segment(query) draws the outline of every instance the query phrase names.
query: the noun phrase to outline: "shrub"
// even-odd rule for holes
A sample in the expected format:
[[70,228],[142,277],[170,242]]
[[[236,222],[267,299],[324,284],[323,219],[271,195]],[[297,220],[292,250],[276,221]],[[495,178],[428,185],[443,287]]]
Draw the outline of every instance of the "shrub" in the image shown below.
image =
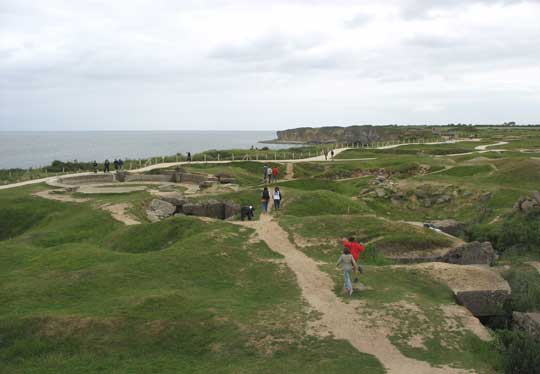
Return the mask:
[[530,336],[522,332],[504,331],[498,334],[499,348],[502,354],[503,365],[505,373],[512,374],[540,374],[540,341],[536,340]]

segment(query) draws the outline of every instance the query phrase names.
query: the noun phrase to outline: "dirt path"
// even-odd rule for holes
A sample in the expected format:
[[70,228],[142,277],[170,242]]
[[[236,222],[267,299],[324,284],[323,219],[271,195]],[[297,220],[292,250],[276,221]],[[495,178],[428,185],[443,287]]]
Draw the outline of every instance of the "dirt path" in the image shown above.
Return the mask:
[[286,174],[284,180],[293,180],[294,178],[294,164],[292,163],[288,163],[286,166]]
[[100,209],[110,212],[113,218],[118,221],[123,223],[128,226],[142,223],[138,221],[129,216],[126,212],[130,207],[130,203],[119,203],[117,204],[105,204],[100,206]]
[[389,373],[417,374],[458,373],[466,373],[469,371],[449,368],[435,368],[425,362],[414,360],[403,355],[388,339],[389,331],[386,327],[374,326],[368,321],[362,319],[362,313],[358,313],[357,309],[362,306],[357,302],[345,303],[333,293],[334,283],[330,276],[320,270],[316,262],[297,249],[288,239],[288,234],[268,215],[261,215],[260,221],[242,222],[237,223],[255,229],[260,239],[266,242],[271,249],[283,255],[288,266],[295,274],[303,296],[314,310],[320,314],[320,319],[312,324],[313,332],[323,336],[331,335],[338,339],[344,339],[350,342],[358,351],[373,355],[382,363]]
[[505,145],[509,143],[505,141],[504,141],[496,143],[485,145],[476,146],[475,149],[476,150],[483,151],[487,149],[488,147],[492,147],[501,145]]

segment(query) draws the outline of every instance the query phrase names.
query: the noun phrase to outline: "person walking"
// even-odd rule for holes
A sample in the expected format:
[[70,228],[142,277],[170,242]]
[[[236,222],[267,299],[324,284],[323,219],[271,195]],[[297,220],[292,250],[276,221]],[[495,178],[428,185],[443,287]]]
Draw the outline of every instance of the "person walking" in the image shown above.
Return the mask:
[[122,159],[119,159],[118,162],[119,169],[121,170],[123,169],[123,165],[124,163]]
[[274,190],[273,195],[274,208],[277,210],[279,210],[282,197],[279,187],[276,186]]
[[108,159],[107,158],[104,162],[104,173],[106,173],[110,172],[110,163]]
[[93,167],[94,173],[97,173],[98,171],[98,165],[96,160],[94,160],[93,163]]
[[264,164],[263,169],[263,183],[266,183],[267,179],[268,171],[268,165]]
[[271,183],[272,178],[273,174],[273,170],[270,166],[268,169],[267,167],[267,177],[268,183]]
[[113,163],[114,165],[115,171],[118,171],[119,165],[119,163],[117,159],[114,159]]
[[331,159],[333,162],[334,158],[334,150],[331,150],[330,155],[331,153]]
[[344,248],[343,252],[337,261],[336,266],[341,266],[344,276],[344,287],[349,296],[351,296],[353,292],[353,289],[351,281],[351,272],[356,269],[356,263],[348,248]]
[[[358,263],[359,259],[359,257],[363,252],[365,250],[365,246],[362,244],[357,242],[355,238],[351,236],[348,240],[343,238],[342,243],[344,248],[348,248],[350,252],[357,264],[357,268],[360,273],[363,273],[363,267]],[[355,282],[359,281],[357,277],[355,277],[354,282]]]
[[275,165],[272,169],[272,178],[274,183],[276,183],[278,180],[278,173],[279,173],[277,165],[276,167]]
[[189,152],[187,152],[187,161],[190,162],[192,161],[191,153]]
[[327,161],[328,157],[328,153],[326,149],[324,149],[324,153],[325,161]]
[[262,194],[261,200],[262,204],[262,212],[264,213],[268,213],[268,206],[270,198],[270,195],[267,187],[264,187]]

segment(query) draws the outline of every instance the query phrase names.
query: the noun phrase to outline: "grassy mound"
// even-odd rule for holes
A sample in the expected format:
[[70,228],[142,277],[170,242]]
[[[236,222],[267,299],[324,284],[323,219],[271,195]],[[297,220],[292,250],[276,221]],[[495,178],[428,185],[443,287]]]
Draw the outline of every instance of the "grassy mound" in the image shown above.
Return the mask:
[[286,267],[274,262],[279,256],[269,250],[264,243],[249,241],[251,231],[223,222],[203,223],[193,217],[176,217],[156,224],[140,225],[128,228],[116,223],[104,212],[94,209],[88,204],[68,204],[20,196],[17,191],[1,192],[2,204],[30,207],[46,205],[52,212],[21,235],[0,244],[0,360],[4,373],[93,373],[97,372],[222,373],[270,373],[288,371],[303,373],[321,372],[336,373],[351,370],[372,373],[384,373],[380,363],[372,357],[358,352],[348,343],[331,339],[319,339],[306,335],[308,317],[293,275]]
[[337,215],[350,214],[367,213],[371,211],[361,202],[353,201],[348,197],[344,196],[328,191],[323,190],[311,191],[299,191],[285,190],[283,206],[282,210],[283,214],[294,216],[303,217],[322,215]]

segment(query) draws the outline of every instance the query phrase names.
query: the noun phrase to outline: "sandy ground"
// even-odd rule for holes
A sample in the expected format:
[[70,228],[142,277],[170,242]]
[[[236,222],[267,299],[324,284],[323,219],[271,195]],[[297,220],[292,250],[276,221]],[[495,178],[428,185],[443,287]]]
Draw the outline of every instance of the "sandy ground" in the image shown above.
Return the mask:
[[287,265],[295,274],[303,296],[313,310],[319,313],[320,319],[312,324],[312,332],[322,336],[331,335],[338,339],[344,339],[348,341],[359,351],[373,355],[382,363],[389,373],[418,374],[457,373],[467,373],[468,371],[445,367],[441,368],[434,368],[428,363],[412,359],[403,355],[388,339],[389,329],[384,326],[374,326],[372,322],[362,318],[361,303],[353,301],[346,303],[336,296],[333,290],[334,284],[329,275],[321,271],[316,262],[297,249],[288,239],[288,234],[268,215],[262,215],[260,221],[242,222],[237,223],[255,229],[260,239],[265,241],[271,249],[283,255]]
[[99,208],[111,213],[112,217],[116,220],[123,223],[128,226],[142,223],[138,221],[129,216],[126,212],[130,207],[130,203],[119,203],[117,204],[104,204]]
[[54,193],[54,190],[44,190],[46,191],[41,191],[33,193],[32,195],[51,200],[64,202],[83,203],[89,201],[90,201],[90,199],[84,198],[77,198],[70,196],[72,195],[66,194]]
[[540,273],[540,262],[532,261],[528,262],[525,262],[529,265],[533,267]]
[[294,164],[292,163],[288,163],[286,166],[286,174],[284,178],[284,180],[293,180],[294,178]]
[[502,142],[500,142],[492,144],[476,146],[475,149],[475,150],[484,151],[489,147],[499,146],[500,145],[505,145],[509,143],[504,141]]
[[509,284],[496,272],[487,266],[479,265],[459,265],[436,262],[431,263],[425,263],[410,265],[394,265],[394,267],[403,268],[416,269],[425,271],[435,278],[447,284],[454,292],[465,291],[488,290],[498,290],[511,291]]

